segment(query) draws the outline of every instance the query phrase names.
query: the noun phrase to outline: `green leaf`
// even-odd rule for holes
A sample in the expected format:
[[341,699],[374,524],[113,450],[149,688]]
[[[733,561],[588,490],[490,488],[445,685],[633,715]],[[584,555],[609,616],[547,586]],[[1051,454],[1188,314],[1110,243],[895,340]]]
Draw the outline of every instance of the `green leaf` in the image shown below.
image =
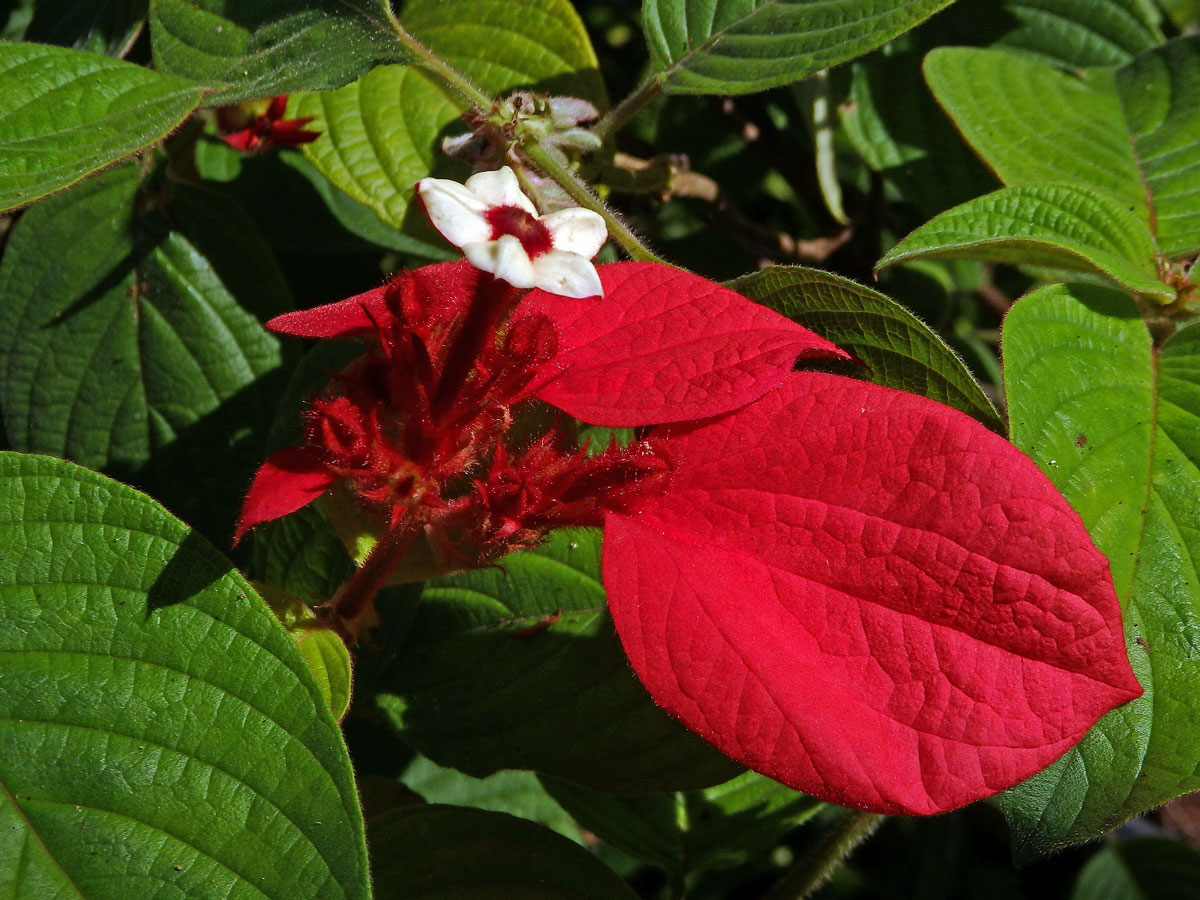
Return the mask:
[[870,52],[909,30],[950,4],[951,0],[643,0],[643,26],[650,49],[655,76],[667,93],[702,94],[745,94],[783,85]]
[[339,91],[301,94],[292,99],[295,115],[315,119],[309,127],[323,133],[321,137],[302,148],[305,156],[331,183],[374,212],[385,223],[400,230],[423,222],[425,216],[415,211],[409,224],[410,203],[416,182],[428,174],[449,175],[457,171],[447,158],[440,155],[441,133],[460,116],[458,107],[418,69],[404,66],[381,66]]
[[1152,201],[1155,229],[1164,253],[1171,257],[1193,255],[1200,247],[1200,145],[1200,34],[1169,42],[1158,50],[1143,54],[1117,72],[1117,91],[1139,163],[1139,170]]
[[0,455],[0,651],[4,660],[0,691],[0,879],[13,897],[118,900],[155,895],[185,898],[368,898],[363,828],[350,763],[339,732],[293,643],[243,578],[209,544],[143,494],[62,460],[6,453]]
[[439,764],[451,766],[481,777],[503,768],[527,768],[568,778],[598,789],[630,792],[698,787],[725,781],[740,769],[657,708],[633,676],[612,627],[599,574],[600,537],[595,531],[558,531],[538,550],[507,555],[501,569],[473,571],[427,583],[393,667],[383,676],[379,705],[402,739]]
[[147,12],[148,0],[93,0],[83,4],[75,0],[39,0],[24,40],[70,46],[95,53],[118,55],[129,48],[141,32]]
[[1179,39],[1146,52],[1121,69],[1065,72],[1029,56],[998,50],[939,48],[926,57],[925,75],[936,96],[970,144],[1007,186],[1047,181],[1068,181],[1110,194],[1149,225],[1163,253],[1170,257],[1186,256],[1200,248],[1200,213],[1189,199],[1200,186],[1200,70],[1200,35]]
[[1133,292],[1147,294],[1165,303],[1174,299],[1176,293],[1158,278],[1157,247],[1146,225],[1113,198],[1069,183],[1038,183],[1004,189],[979,197],[933,218],[894,247],[877,263],[877,269],[909,260],[926,257],[965,258],[1051,267],[1102,275]]
[[997,46],[1025,50],[1070,67],[1094,67],[1122,65],[1137,55],[1161,43],[1163,36],[1145,0],[1005,0],[1000,6],[1016,23],[996,42]]
[[25,205],[77,182],[93,172],[160,141],[199,106],[207,87],[158,73],[133,64],[85,52],[36,44],[0,42],[0,211]]
[[[923,47],[886,54],[873,54],[853,64],[848,100],[839,107],[839,117],[847,138],[870,168],[887,176],[926,218],[996,187],[996,179],[967,147],[928,92],[912,89],[919,80]],[[957,8],[953,7],[944,15],[953,15]]]
[[746,772],[723,784],[687,793],[621,795],[590,790],[566,780],[541,777],[549,792],[584,828],[612,844],[681,878],[703,870],[736,866],[761,857],[779,844],[788,831],[812,817],[823,804],[754,772]]
[[1072,900],[1200,900],[1200,852],[1178,841],[1161,838],[1144,838],[1110,844],[1091,857],[1080,872],[1072,894]]
[[884,295],[842,277],[820,270],[797,267],[772,267],[737,279],[729,284],[731,288],[790,317],[856,355],[867,366],[844,371],[876,383],[920,394],[950,405],[999,431],[1000,422],[993,406],[961,360],[940,337],[900,305]]
[[357,78],[379,63],[400,61],[406,55],[386,25],[385,0],[364,0],[360,3],[346,3],[339,0],[240,0],[236,4],[221,0],[151,0],[150,21],[154,64],[160,71],[215,85],[228,85],[211,98],[224,104],[299,90],[337,88]]
[[371,847],[376,850],[372,867],[376,900],[456,900],[468,897],[485,897],[492,900],[633,900],[636,896],[619,877],[588,852],[562,836],[526,820],[500,813],[452,806],[404,806],[370,822]]
[[520,88],[532,88],[543,93],[584,98],[603,110],[607,105],[604,83],[599,72],[599,64],[584,25],[569,0],[508,0],[502,4],[491,0],[457,0],[451,5],[438,0],[407,0],[402,11],[402,23],[418,39],[488,93],[498,95]]
[[529,771],[501,771],[481,779],[472,777],[453,769],[442,767],[423,757],[417,756],[405,769],[401,776],[402,783],[430,803],[450,804],[500,812],[537,822],[576,842],[580,841],[579,827],[539,782],[538,776]]
[[1043,772],[1005,794],[1002,802],[1021,856],[1026,857],[1088,839],[1127,818],[1200,786],[1200,731],[1200,662],[1194,649],[1200,630],[1195,614],[1200,596],[1193,560],[1200,554],[1200,366],[1200,328],[1183,328],[1157,352],[1132,298],[1108,288],[1054,284],[1018,300],[1006,318],[1002,340],[1011,432],[1014,443],[1034,458],[1081,516],[1097,544],[1108,558],[1124,613],[1128,650],[1146,695],[1104,716],[1079,745]]
[[[13,230],[0,270],[0,399],[7,433],[14,449],[48,453],[127,475],[171,493],[159,497],[222,540],[231,532],[232,516],[258,457],[262,407],[280,388],[269,375],[280,368],[280,348],[251,311],[265,315],[288,308],[290,297],[269,253],[228,203],[218,196],[177,185],[170,195],[141,195],[138,167],[124,165],[27,211]],[[152,196],[149,206],[168,204],[164,209],[139,213],[138,196]]]
[[327,706],[336,720],[341,721],[350,706],[352,685],[352,664],[346,645],[338,635],[321,623],[313,609],[300,599],[271,585],[256,583],[256,588],[296,643]]
[[[440,153],[441,140],[448,128],[458,120],[462,109],[433,81],[415,67],[380,67],[341,91],[298,95],[293,106],[295,115],[315,118],[310,127],[322,131],[323,137],[303,147],[306,158],[331,182],[355,200],[371,208],[383,222],[426,240],[431,231],[422,213],[408,214],[415,183],[430,173],[457,178],[466,172]],[[414,34],[488,93],[498,96],[523,86],[588,99],[602,109],[607,105],[595,55],[579,18],[567,0],[523,0],[499,4],[489,0],[457,0],[452,5],[431,0],[415,0],[404,7],[403,22]]]

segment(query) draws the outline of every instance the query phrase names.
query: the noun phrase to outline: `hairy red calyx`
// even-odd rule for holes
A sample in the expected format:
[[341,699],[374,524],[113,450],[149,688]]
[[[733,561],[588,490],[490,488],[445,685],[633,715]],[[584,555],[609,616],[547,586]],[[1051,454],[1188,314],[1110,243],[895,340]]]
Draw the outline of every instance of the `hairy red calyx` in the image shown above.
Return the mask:
[[[346,321],[316,322],[313,310],[283,318],[275,328],[286,333],[365,336],[367,350],[361,359],[335,377],[328,391],[313,399],[306,414],[303,446],[278,453],[263,467],[248,496],[237,537],[257,523],[301,507],[335,483],[344,485],[381,534],[391,532],[397,555],[409,552],[418,539],[433,552],[432,569],[423,576],[490,564],[509,551],[536,545],[552,527],[601,524],[606,511],[631,512],[639,499],[665,490],[670,466],[664,453],[646,441],[625,449],[615,445],[592,457],[575,445],[574,426],[561,416],[522,441],[513,437],[513,427],[532,406],[533,389],[558,350],[558,337],[551,319],[537,314],[514,318],[519,293],[505,283],[459,263],[404,273],[381,290],[360,297],[355,311],[338,304]],[[350,621],[364,610],[338,607],[338,617]],[[271,476],[286,467],[288,479]]]

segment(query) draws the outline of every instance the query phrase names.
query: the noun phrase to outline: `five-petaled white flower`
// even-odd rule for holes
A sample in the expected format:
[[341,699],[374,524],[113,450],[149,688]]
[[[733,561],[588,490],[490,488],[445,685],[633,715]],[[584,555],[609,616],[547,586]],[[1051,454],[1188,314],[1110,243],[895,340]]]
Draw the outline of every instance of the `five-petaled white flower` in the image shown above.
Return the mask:
[[607,239],[607,227],[599,214],[582,208],[568,208],[541,217],[530,199],[522,191],[510,167],[474,174],[464,184],[427,176],[416,187],[432,222],[445,238],[460,248],[471,264],[518,288],[538,288],[562,296],[581,298],[603,294],[601,284],[591,260]]

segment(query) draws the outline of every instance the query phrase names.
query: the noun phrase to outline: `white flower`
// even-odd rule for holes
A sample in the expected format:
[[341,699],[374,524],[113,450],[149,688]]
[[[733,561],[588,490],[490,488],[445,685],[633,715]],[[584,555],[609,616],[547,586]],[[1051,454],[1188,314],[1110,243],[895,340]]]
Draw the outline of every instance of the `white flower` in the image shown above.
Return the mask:
[[601,283],[591,260],[607,240],[607,229],[599,213],[580,208],[569,208],[540,217],[530,199],[523,193],[512,170],[506,167],[473,175],[464,184],[431,177],[423,179],[416,186],[431,221],[447,240],[461,248],[471,264],[518,288],[539,288],[550,293],[576,298],[602,295]]

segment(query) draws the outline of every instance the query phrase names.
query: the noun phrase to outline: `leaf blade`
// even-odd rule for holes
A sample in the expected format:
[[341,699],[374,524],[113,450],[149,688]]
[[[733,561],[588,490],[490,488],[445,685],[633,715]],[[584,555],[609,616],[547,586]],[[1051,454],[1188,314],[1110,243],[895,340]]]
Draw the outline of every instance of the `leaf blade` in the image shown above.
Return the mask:
[[[669,429],[661,439],[676,461],[670,493],[647,500],[635,515],[607,514],[604,574],[613,619],[634,669],[658,702],[730,756],[800,791],[861,809],[929,813],[957,807],[1030,775],[1060,756],[1106,711],[1142,693],[1124,655],[1119,610],[1103,560],[1072,510],[1026,456],[970,418],[923,398],[836,376],[804,371],[750,407],[706,423]],[[959,689],[971,695],[964,707],[953,699]]]
[[1198,670],[1190,655],[1186,618],[1196,599],[1194,516],[1187,499],[1200,489],[1200,448],[1193,421],[1200,408],[1197,368],[1200,363],[1200,332],[1183,329],[1155,355],[1147,330],[1130,298],[1110,290],[1057,284],[1030,294],[1015,305],[1005,325],[1006,383],[1014,442],[1028,450],[1073,505],[1110,561],[1127,622],[1128,650],[1147,693],[1142,699],[1105,717],[1064,759],[1004,796],[1003,805],[1022,855],[1027,856],[1087,839],[1135,814],[1195,788],[1200,753],[1191,724],[1196,715]]
[[6,676],[0,686],[0,782],[23,813],[27,827],[80,896],[99,899],[138,895],[149,881],[172,884],[183,894],[223,888],[230,896],[367,897],[365,846],[349,762],[341,737],[295,647],[247,584],[214,549],[144,495],[63,460],[0,453],[0,523],[7,551],[0,563],[0,604],[11,627],[0,641]]
[[873,50],[924,21],[948,5],[952,0],[884,0],[880,2],[849,0],[815,3],[808,0],[752,0],[749,4],[735,0],[643,0],[643,25],[657,78],[668,93],[703,94],[709,93],[734,94],[749,93],[784,85]]
[[876,269],[917,258],[968,258],[1051,267],[1099,274],[1132,291],[1147,294],[1165,303],[1174,299],[1175,292],[1158,279],[1157,246],[1147,227],[1116,200],[1068,183],[1034,183],[1000,190],[975,199],[936,216],[891,248],[880,260]]
[[208,88],[200,84],[161,74],[123,61],[70,49],[14,42],[0,43],[0,211],[22,206],[75,183],[93,172],[160,141],[198,107]]

